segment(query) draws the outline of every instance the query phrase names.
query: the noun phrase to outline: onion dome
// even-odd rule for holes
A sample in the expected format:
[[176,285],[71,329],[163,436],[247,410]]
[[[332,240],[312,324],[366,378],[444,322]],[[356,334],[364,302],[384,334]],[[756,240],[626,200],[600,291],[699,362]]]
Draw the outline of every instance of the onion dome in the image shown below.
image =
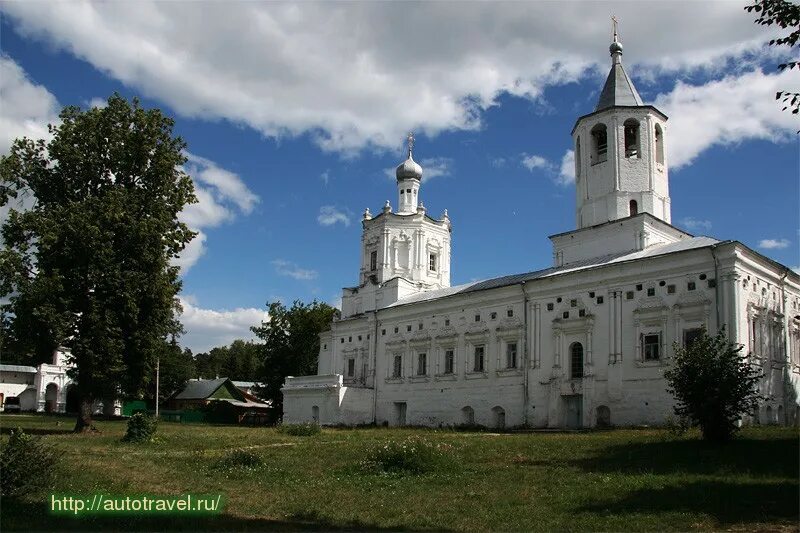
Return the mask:
[[408,154],[407,159],[400,164],[396,169],[396,177],[398,181],[409,179],[414,179],[421,180],[423,172],[422,168],[418,163],[413,160],[412,153],[414,141],[413,133],[408,135]]

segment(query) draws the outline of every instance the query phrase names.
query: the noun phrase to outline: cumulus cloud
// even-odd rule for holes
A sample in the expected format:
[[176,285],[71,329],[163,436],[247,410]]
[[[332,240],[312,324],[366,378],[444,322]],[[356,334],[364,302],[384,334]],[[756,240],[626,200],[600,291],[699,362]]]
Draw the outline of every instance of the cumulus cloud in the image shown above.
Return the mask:
[[249,215],[260,200],[244,183],[238,175],[220,167],[214,161],[186,152],[186,156],[188,160],[183,169],[193,178],[197,202],[186,206],[179,216],[192,230],[199,232],[173,263],[181,267],[184,273],[190,268],[204,255],[207,237],[203,229],[212,228],[235,219],[238,214]]
[[687,216],[680,220],[680,225],[690,230],[704,230],[706,231],[711,229],[712,223],[708,220],[702,219],[698,219],[693,217]]
[[758,247],[765,249],[785,249],[790,245],[790,241],[782,238],[783,239],[763,239],[758,242]]
[[318,274],[317,272],[313,270],[300,268],[299,266],[292,262],[281,259],[277,259],[272,261],[274,267],[277,274],[290,277],[299,280],[312,280],[317,278]]
[[571,149],[566,151],[566,152],[562,158],[558,176],[556,181],[559,185],[566,186],[573,184],[575,180],[575,169],[574,150]]
[[691,85],[679,81],[671,92],[659,95],[653,104],[670,116],[665,137],[670,168],[676,169],[689,164],[704,151],[714,145],[728,146],[750,139],[761,139],[777,142],[793,139],[797,128],[796,115],[781,111],[781,106],[774,98],[777,91],[793,86],[796,73],[787,70],[779,74],[765,74],[759,69],[739,75],[734,75],[700,85]]
[[180,298],[183,310],[179,318],[186,332],[181,338],[181,344],[189,348],[195,353],[204,352],[214,347],[227,345],[237,339],[248,341],[257,339],[248,328],[255,326],[268,319],[267,311],[254,308],[238,308],[231,310],[222,310],[206,309],[198,306],[196,299],[190,296],[185,296]]
[[320,225],[325,226],[331,226],[335,224],[340,223],[346,226],[349,226],[351,221],[348,214],[338,209],[334,206],[321,206],[317,219]]
[[522,156],[521,164],[530,171],[537,169],[547,169],[551,168],[550,162],[545,158],[541,156],[537,155],[530,155],[523,153]]
[[[694,68],[760,50],[769,30],[754,24],[737,3],[724,2],[706,3],[700,11],[675,2],[619,5],[599,2],[563,4],[555,12],[548,3],[424,3],[411,8],[401,3],[205,3],[202,10],[185,2],[4,2],[1,7],[20,33],[42,39],[83,59],[105,73],[166,104],[184,116],[227,119],[275,137],[309,133],[322,149],[349,153],[370,146],[392,149],[409,129],[431,136],[443,131],[480,129],[484,111],[497,103],[503,93],[539,100],[545,87],[574,81],[589,72],[594,75],[607,69],[608,13],[623,11],[622,37],[626,44],[626,64],[645,63],[660,71]],[[660,31],[651,31],[657,19]]]
[[25,71],[12,59],[6,55],[0,55],[0,154],[7,154],[14,139],[24,137],[35,139],[50,139],[46,124],[58,122],[59,104],[56,98],[43,85],[38,85],[30,79]]

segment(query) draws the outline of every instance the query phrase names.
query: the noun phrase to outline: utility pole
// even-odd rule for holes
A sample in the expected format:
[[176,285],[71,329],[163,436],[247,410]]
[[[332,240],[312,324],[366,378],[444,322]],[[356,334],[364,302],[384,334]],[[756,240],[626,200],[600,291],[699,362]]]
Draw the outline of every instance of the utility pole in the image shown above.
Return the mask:
[[157,420],[159,416],[159,392],[160,370],[160,358],[161,357],[157,358],[156,373],[156,383],[155,406],[155,416]]

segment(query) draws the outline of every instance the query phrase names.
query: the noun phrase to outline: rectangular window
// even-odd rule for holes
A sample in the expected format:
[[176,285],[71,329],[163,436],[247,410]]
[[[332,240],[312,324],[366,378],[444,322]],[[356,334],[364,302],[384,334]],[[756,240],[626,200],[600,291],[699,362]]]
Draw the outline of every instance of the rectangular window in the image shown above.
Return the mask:
[[432,271],[436,271],[437,269],[437,258],[436,254],[430,254],[429,257],[429,270]]
[[642,352],[644,361],[658,361],[660,358],[660,334],[657,333],[653,334],[644,334],[642,337]]
[[370,271],[374,271],[377,270],[377,251],[371,251],[370,256]]
[[655,288],[652,287],[647,289],[647,296],[655,296]]
[[485,345],[478,345],[474,347],[474,357],[473,372],[484,372],[485,366]]
[[393,364],[393,372],[392,376],[395,378],[400,378],[402,375],[402,356],[395,354]]
[[508,309],[507,312],[507,317],[512,318],[514,313],[513,310],[513,309]]
[[418,358],[417,375],[422,376],[427,375],[427,353],[419,353]]
[[667,285],[667,293],[670,294],[674,294],[676,291],[676,287],[674,284],[671,284]]
[[688,347],[696,340],[702,336],[702,328],[693,328],[692,329],[688,329],[683,332],[684,347]]
[[445,350],[444,371],[445,374],[454,374],[454,350],[452,349]]
[[348,377],[353,377],[355,372],[355,359],[351,358],[349,360],[348,358],[347,373]]
[[513,369],[517,368],[517,343],[508,343],[506,346],[506,367],[509,369]]
[[688,281],[687,288],[690,291],[694,291],[696,288],[696,283],[693,281],[689,282]]

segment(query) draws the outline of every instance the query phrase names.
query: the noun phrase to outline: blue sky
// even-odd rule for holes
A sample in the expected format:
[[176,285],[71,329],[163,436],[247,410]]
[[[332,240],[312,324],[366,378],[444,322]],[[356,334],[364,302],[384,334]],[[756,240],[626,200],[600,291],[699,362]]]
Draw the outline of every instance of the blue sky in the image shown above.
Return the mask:
[[453,223],[452,284],[545,267],[553,261],[547,235],[575,228],[570,131],[577,117],[592,111],[609,66],[610,15],[619,17],[625,65],[645,102],[656,105],[670,117],[667,141],[673,223],[692,233],[737,240],[790,267],[798,267],[799,118],[780,111],[773,94],[780,89],[798,90],[800,73],[775,73],[781,54],[764,46],[771,31],[755,25],[739,3],[551,3],[329,3],[325,4],[140,2],[134,3],[0,2],[0,151],[5,153],[14,136],[43,136],[63,105],[95,106],[115,91],[176,117],[175,131],[187,141],[191,172],[201,201],[184,212],[185,220],[201,234],[183,256],[184,344],[197,351],[249,336],[248,327],[263,319],[266,302],[274,299],[337,302],[341,287],[357,282],[361,214],[367,206],[376,213],[387,199],[397,202],[394,182],[386,173],[402,160],[404,133],[413,130],[417,138],[415,156],[425,169],[420,198],[435,217],[446,208]]

